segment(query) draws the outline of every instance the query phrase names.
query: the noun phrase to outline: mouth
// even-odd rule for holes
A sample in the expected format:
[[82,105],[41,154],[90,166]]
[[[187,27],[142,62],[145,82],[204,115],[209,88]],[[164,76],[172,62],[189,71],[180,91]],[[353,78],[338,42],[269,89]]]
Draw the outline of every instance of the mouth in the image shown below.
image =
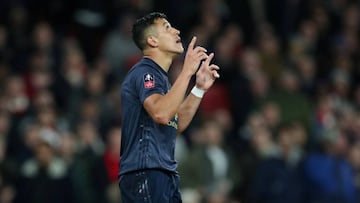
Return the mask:
[[180,38],[176,40],[176,43],[181,43],[181,39]]

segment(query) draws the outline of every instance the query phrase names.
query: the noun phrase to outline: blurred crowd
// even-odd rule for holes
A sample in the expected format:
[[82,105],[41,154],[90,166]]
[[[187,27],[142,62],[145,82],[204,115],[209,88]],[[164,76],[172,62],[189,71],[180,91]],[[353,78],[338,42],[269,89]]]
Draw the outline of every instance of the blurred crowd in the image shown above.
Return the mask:
[[[195,0],[77,0],[18,0],[14,1],[0,1],[0,203],[21,203],[25,202],[48,203],[110,203],[121,202],[117,184],[121,131],[120,87],[124,75],[142,55],[131,40],[131,28],[135,19],[150,11],[164,12],[173,26],[180,30],[184,48],[194,34],[198,38],[198,44],[215,53],[214,63],[219,64],[221,77],[204,97],[198,112],[189,128],[178,139],[176,149],[183,199],[184,203],[353,203],[360,202],[360,2],[355,0]],[[183,56],[179,56],[173,63],[169,73],[169,77],[172,83],[181,69]]]

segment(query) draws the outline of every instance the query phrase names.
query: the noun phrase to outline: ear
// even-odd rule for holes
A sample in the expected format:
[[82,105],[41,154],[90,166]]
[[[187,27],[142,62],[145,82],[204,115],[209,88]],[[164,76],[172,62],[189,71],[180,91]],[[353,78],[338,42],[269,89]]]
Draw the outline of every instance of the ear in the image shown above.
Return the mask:
[[158,41],[156,37],[152,36],[148,36],[147,39],[147,44],[151,47],[157,47],[158,45]]

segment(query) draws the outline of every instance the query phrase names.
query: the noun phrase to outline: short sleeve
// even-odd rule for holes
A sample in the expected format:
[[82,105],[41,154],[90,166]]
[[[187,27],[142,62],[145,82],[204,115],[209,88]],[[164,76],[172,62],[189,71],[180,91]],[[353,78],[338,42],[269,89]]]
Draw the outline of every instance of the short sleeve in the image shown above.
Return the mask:
[[138,94],[141,102],[142,104],[146,98],[153,94],[165,94],[167,89],[163,88],[166,86],[165,83],[163,76],[157,71],[152,69],[153,68],[145,68],[137,74],[136,83],[136,89],[138,90]]

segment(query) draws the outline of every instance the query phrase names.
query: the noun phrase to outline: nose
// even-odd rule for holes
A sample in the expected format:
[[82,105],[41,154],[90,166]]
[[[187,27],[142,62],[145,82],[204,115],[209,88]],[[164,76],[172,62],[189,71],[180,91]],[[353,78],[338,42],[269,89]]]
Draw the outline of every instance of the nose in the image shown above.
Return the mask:
[[173,28],[175,34],[178,35],[180,34],[180,31],[175,28]]

